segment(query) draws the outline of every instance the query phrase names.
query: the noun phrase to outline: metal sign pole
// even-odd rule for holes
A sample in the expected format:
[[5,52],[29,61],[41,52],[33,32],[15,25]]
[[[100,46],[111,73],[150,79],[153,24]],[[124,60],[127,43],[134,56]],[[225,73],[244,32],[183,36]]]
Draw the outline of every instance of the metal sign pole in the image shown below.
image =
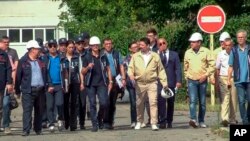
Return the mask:
[[[211,105],[214,106],[215,104],[215,86],[212,84],[210,84],[211,88],[210,86],[211,90],[210,88],[211,100]],[[214,35],[212,34],[210,34],[210,47],[211,55],[213,55],[214,47]]]

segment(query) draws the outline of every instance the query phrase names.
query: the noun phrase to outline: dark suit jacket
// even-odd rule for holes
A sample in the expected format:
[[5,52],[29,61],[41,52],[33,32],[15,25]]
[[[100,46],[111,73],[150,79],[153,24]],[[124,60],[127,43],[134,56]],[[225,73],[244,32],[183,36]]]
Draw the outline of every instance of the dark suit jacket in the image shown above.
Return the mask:
[[163,61],[164,60],[163,57],[162,53],[160,53],[160,57],[161,57],[163,65],[165,69],[167,75],[168,83],[168,87],[176,88],[175,87],[177,82],[182,83],[182,76],[181,65],[179,57],[177,52],[173,51],[170,51],[169,49],[169,57],[167,62],[165,61]]
[[155,44],[152,48],[152,51],[157,53],[158,49],[157,44],[156,42]]

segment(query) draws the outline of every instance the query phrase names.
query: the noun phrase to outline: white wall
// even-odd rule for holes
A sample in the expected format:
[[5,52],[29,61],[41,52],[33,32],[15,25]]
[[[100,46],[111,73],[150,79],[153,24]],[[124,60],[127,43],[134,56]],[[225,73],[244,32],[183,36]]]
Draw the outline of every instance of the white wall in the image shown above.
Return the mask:
[[[61,1],[41,0],[10,0],[12,1],[5,0],[1,0],[0,3],[1,8],[0,9],[0,29],[9,28],[39,28],[54,27],[56,28],[59,22],[59,16],[61,12],[66,10],[66,8],[60,9],[59,8]],[[15,48],[17,51],[20,57],[27,51],[25,47],[25,43],[10,43],[10,47]],[[64,31],[60,30],[57,29],[55,35],[57,40],[58,39],[64,37],[68,37]]]

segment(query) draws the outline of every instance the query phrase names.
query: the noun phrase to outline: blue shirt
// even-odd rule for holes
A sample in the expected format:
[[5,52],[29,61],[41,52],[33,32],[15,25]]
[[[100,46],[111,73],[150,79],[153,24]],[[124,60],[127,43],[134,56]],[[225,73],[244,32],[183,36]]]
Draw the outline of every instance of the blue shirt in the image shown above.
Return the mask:
[[[237,49],[237,50],[239,58],[240,75],[240,77],[239,81],[236,81],[235,84],[245,82],[249,82],[248,77],[248,70],[249,72],[248,67],[248,51],[247,47],[243,50],[245,51],[241,50],[238,46]],[[229,58],[229,66],[233,66],[234,58],[233,52],[231,50]]]
[[52,84],[61,84],[60,69],[60,58],[58,54],[56,57],[49,56],[50,63],[49,66],[49,73],[51,80]]
[[[109,53],[106,54],[108,59],[111,71],[113,77],[116,77],[118,74],[117,75],[116,70],[115,61],[114,63],[115,59],[113,57],[112,53],[113,52]],[[120,53],[119,54],[119,64],[122,65],[123,63]],[[121,69],[119,68],[118,68],[116,69]]]
[[38,61],[30,61],[32,74],[31,77],[31,86],[44,86],[44,83],[42,75],[41,69],[38,63]]

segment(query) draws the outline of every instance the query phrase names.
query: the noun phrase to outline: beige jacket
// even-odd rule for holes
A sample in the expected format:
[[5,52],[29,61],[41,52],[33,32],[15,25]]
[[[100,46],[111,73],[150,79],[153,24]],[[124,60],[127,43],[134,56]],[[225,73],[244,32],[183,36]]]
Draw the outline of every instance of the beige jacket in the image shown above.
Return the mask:
[[186,79],[188,78],[194,80],[199,80],[202,75],[207,75],[205,76],[209,77],[214,73],[215,69],[215,62],[214,58],[209,49],[208,49],[204,47],[200,47],[200,48],[197,54],[192,50],[194,49],[189,49],[185,52],[184,61],[184,74]]
[[132,57],[128,67],[128,75],[134,77],[136,82],[142,84],[146,84],[150,83],[155,82],[159,79],[163,87],[167,87],[167,78],[166,73],[162,64],[160,57],[157,53],[149,51],[151,55],[149,61],[146,67],[145,66],[145,62],[142,53],[140,52],[135,53]]

